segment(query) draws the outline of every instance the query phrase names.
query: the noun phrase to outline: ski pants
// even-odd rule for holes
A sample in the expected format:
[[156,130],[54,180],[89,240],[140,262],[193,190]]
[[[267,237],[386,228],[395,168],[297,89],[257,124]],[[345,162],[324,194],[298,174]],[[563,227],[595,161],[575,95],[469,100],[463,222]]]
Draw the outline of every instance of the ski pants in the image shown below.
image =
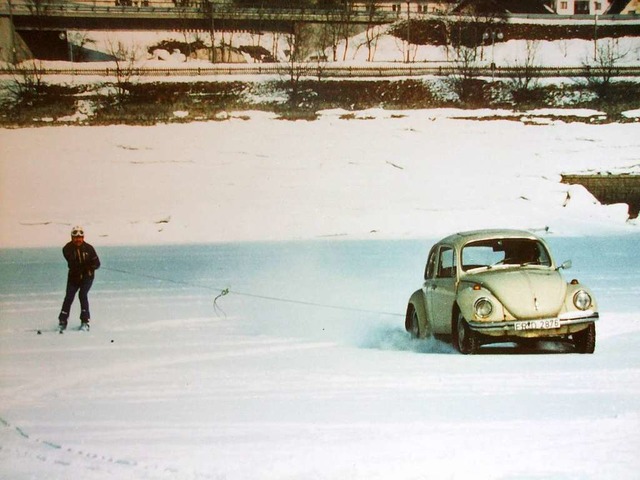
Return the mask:
[[89,307],[88,294],[93,282],[93,276],[86,275],[79,283],[74,282],[70,280],[67,280],[66,293],[59,317],[59,322],[62,324],[66,324],[68,320],[71,307],[77,292],[81,307],[80,320],[83,322],[88,322],[90,318],[90,312]]

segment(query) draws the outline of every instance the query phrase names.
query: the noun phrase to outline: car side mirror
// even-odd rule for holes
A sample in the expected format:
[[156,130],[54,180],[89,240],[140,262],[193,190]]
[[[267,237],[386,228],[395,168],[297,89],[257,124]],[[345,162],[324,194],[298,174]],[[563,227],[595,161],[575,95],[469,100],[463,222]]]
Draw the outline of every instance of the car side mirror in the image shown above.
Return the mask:
[[572,266],[572,261],[570,260],[566,260],[568,261],[564,261],[558,268],[558,270],[563,269],[570,269]]

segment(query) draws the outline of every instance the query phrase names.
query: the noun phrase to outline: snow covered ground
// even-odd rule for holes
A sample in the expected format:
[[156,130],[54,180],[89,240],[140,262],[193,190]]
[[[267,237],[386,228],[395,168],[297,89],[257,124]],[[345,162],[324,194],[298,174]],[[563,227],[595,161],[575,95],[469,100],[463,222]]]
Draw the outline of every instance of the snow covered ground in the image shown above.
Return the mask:
[[[595,355],[573,355],[567,345],[548,343],[535,352],[507,344],[487,347],[474,357],[460,356],[444,343],[412,341],[403,330],[402,312],[408,294],[417,287],[430,240],[283,242],[191,246],[101,247],[103,266],[92,294],[93,328],[89,334],[71,331],[62,336],[52,331],[65,277],[58,249],[4,250],[0,259],[2,319],[0,325],[0,377],[1,383],[0,468],[3,478],[19,479],[294,479],[305,478],[328,479],[635,479],[638,471],[640,334],[636,300],[640,289],[638,235],[571,238],[549,236],[558,258],[572,258],[576,268],[568,274],[591,284],[601,304],[598,345]],[[230,293],[213,303],[215,297],[228,286]]]
[[[627,220],[627,205],[602,205],[581,187],[560,184],[562,172],[613,171],[639,173],[640,125],[569,123],[545,119],[544,112],[517,113],[533,121],[493,121],[459,118],[491,112],[434,111],[388,112],[374,110],[345,116],[343,112],[324,112],[318,121],[283,121],[258,112],[233,113],[227,121],[139,127],[52,127],[0,130],[0,449],[0,477],[13,479],[424,479],[635,479],[640,468],[640,371],[638,303],[640,273],[638,220]],[[420,284],[426,255],[432,242],[453,231],[493,226],[530,228],[546,236],[558,260],[572,259],[575,267],[565,274],[592,286],[602,310],[595,355],[573,355],[567,345],[547,343],[534,352],[506,344],[489,347],[473,358],[457,355],[446,343],[412,341],[402,328],[405,301]],[[81,224],[103,260],[92,294],[92,332],[54,333],[66,273],[60,250],[74,224]]]
[[[0,207],[0,245],[7,247],[54,246],[65,240],[72,225],[82,224],[96,245],[116,245],[312,239],[324,237],[367,239],[437,237],[459,229],[511,226],[567,235],[637,232],[638,219],[629,221],[627,204],[602,205],[582,187],[560,184],[560,174],[587,171],[640,172],[640,127],[637,123],[596,125],[550,121],[544,112],[506,112],[447,110],[397,111],[369,110],[360,112],[324,111],[318,121],[283,121],[270,114],[255,112],[231,113],[229,120],[139,127],[50,127],[0,130],[0,157],[2,200]],[[513,115],[514,120],[492,121],[463,118],[495,114]],[[572,115],[586,114],[596,116],[599,112],[571,111]]]

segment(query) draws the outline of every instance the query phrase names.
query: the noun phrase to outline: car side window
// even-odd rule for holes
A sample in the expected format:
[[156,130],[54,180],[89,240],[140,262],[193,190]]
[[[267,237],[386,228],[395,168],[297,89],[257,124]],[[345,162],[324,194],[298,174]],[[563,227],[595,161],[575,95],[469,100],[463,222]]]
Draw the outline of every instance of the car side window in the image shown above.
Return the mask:
[[455,253],[452,247],[441,247],[439,257],[438,267],[438,271],[437,278],[445,278],[454,277],[456,274],[456,262]]
[[435,246],[430,252],[427,263],[425,268],[425,272],[424,276],[425,280],[433,278],[435,274],[435,270],[437,255],[436,257],[437,252],[437,248]]

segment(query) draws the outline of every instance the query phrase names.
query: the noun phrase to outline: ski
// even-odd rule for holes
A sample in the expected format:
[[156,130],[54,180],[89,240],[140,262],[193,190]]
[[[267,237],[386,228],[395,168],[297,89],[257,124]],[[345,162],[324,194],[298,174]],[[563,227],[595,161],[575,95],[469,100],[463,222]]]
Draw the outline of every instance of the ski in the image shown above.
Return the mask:
[[38,336],[46,333],[54,333],[63,334],[67,332],[90,332],[89,324],[84,324],[75,328],[57,327],[49,329],[34,329],[29,331],[35,332]]

